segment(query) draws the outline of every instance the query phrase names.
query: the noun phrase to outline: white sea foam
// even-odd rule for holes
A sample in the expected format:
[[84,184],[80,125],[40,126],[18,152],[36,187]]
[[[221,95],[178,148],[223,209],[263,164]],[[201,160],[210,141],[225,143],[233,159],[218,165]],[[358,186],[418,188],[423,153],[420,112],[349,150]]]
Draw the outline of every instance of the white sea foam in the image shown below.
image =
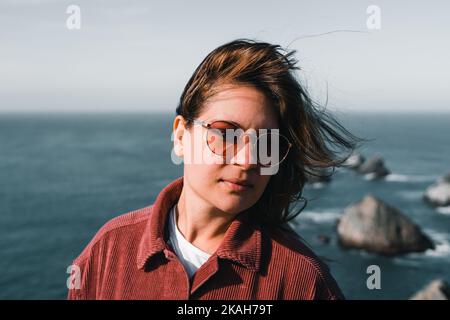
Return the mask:
[[374,173],[367,173],[369,174],[365,174],[364,177],[365,180],[374,180],[376,176]]
[[315,189],[320,189],[324,187],[325,185],[325,183],[319,182],[315,182],[311,184],[312,188]]
[[436,208],[436,211],[439,213],[446,215],[450,215],[450,206],[446,206],[444,207],[440,207]]
[[445,257],[450,255],[450,247],[449,234],[435,231],[431,229],[427,229],[423,231],[431,237],[435,245],[435,249],[430,249],[426,250],[424,254],[429,257]]
[[450,254],[450,243],[448,242],[444,242],[446,243],[439,243],[435,245],[435,249],[434,250],[430,249],[428,249],[425,253],[426,256],[435,257],[442,257],[449,256]]
[[303,221],[308,220],[317,223],[324,223],[335,222],[341,215],[341,213],[336,209],[331,209],[333,210],[313,211],[305,211],[300,214],[298,220]]
[[385,178],[386,181],[393,182],[427,182],[427,181],[431,182],[435,180],[436,178],[435,176],[427,175],[407,175],[391,173],[392,174],[388,174]]

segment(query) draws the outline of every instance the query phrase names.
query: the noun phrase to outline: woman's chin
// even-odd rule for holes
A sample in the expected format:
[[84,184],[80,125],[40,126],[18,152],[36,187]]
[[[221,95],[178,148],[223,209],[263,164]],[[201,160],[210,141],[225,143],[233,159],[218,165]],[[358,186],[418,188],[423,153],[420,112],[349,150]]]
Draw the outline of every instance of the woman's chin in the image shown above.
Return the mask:
[[238,199],[227,199],[225,198],[230,198],[230,196],[225,196],[224,198],[220,199],[220,202],[215,206],[219,209],[224,212],[226,212],[231,215],[236,215],[241,212],[245,210],[250,207],[247,204],[237,200]]

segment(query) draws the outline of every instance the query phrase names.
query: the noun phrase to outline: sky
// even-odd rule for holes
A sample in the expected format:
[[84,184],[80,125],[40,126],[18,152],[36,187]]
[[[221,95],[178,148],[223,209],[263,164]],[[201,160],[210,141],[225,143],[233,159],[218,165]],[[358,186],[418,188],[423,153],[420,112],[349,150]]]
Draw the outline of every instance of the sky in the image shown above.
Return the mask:
[[[185,84],[197,66],[209,52],[221,44],[239,38],[247,38],[274,43],[296,51],[301,69],[298,76],[311,95],[320,103],[328,102],[329,109],[340,111],[389,111],[393,112],[438,111],[450,111],[450,1],[384,1],[379,0],[307,1],[234,1],[188,1],[38,0],[0,0],[0,111],[41,112],[163,111],[173,113]],[[80,7],[80,29],[69,29],[66,21],[71,17],[66,11],[71,4]],[[368,28],[367,23],[374,15],[366,10],[373,4],[379,8],[379,29]]]

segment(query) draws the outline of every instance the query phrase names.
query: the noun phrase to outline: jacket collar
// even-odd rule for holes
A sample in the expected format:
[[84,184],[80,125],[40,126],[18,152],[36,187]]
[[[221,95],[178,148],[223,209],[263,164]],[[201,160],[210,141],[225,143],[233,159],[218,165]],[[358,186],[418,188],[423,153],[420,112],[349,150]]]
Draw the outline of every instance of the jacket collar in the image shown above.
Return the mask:
[[[183,176],[173,181],[162,190],[157,197],[153,205],[138,248],[137,259],[137,268],[142,269],[149,260],[158,253],[165,251],[169,248],[165,240],[165,225],[168,217],[169,211],[177,202],[181,194],[183,183]],[[221,244],[215,253],[218,257],[236,262],[253,271],[258,271],[260,266],[261,256],[261,231],[248,218],[246,211],[237,215],[230,225]]]

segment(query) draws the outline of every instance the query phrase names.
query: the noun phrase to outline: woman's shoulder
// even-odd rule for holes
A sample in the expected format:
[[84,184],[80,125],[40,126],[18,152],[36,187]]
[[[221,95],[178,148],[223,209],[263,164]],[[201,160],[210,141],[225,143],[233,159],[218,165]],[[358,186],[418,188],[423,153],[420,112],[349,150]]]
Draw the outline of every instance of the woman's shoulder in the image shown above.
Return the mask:
[[103,250],[116,246],[120,246],[120,242],[129,242],[129,237],[138,236],[139,230],[143,230],[145,226],[152,209],[152,205],[150,205],[115,217],[105,223],[96,233],[78,257],[74,260],[75,264],[85,260],[92,256],[93,251]]

